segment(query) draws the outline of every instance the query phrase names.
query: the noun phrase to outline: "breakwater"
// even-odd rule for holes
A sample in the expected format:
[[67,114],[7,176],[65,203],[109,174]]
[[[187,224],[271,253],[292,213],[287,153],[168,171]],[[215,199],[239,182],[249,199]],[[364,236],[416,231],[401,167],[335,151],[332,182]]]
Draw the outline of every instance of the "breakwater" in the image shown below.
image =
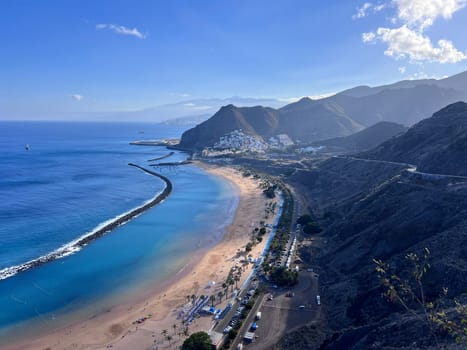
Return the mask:
[[148,160],[148,162],[156,161],[164,159],[172,156],[176,152],[172,151],[167,154],[163,156],[157,158],[151,159]]
[[73,241],[68,243],[52,252],[36,259],[31,260],[23,264],[9,267],[0,270],[0,280],[5,279],[27,270],[72,254],[80,250],[86,245],[108,233],[114,229],[126,223],[137,216],[166,199],[172,191],[173,186],[170,180],[166,177],[156,172],[144,168],[132,163],[127,165],[135,167],[149,174],[157,177],[165,182],[165,188],[153,198],[142,205],[112,219],[104,222],[98,226],[92,231],[84,235]]
[[193,163],[189,160],[184,160],[186,161],[172,162],[163,162],[159,163],[149,164],[151,166],[178,166],[190,164]]

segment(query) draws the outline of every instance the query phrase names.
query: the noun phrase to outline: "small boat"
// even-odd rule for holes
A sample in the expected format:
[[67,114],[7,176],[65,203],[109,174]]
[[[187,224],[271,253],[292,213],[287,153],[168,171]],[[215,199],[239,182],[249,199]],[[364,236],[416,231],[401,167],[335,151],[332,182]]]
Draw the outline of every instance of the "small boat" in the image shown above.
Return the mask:
[[28,152],[30,150],[30,146],[31,145],[27,144],[26,143],[25,148]]

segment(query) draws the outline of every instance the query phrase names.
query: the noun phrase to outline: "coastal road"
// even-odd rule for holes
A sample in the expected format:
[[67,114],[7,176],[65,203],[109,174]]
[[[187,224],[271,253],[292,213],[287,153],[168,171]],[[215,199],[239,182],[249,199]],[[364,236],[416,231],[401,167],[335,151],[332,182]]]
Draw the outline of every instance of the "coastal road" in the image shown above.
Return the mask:
[[[232,308],[231,309],[224,318],[218,322],[214,329],[216,332],[223,333],[223,330],[227,327],[234,316],[236,312],[238,307],[242,306],[241,303],[236,300],[236,299],[232,298],[229,302],[233,304]],[[257,275],[253,276],[251,282],[243,289],[237,297],[241,298],[243,300],[246,296],[247,292],[251,289],[256,289],[258,285],[258,282],[256,276]]]
[[[253,322],[255,322],[256,313],[259,311],[263,304],[267,294],[261,293],[258,297],[257,301],[253,307],[250,311],[247,318],[244,321],[242,325],[238,331],[238,334],[231,346],[231,349],[236,349],[237,345],[241,343],[243,343],[243,338],[246,332],[249,331],[250,327]],[[261,320],[257,322],[260,326],[261,328]],[[266,323],[262,326],[266,327]]]
[[417,170],[417,166],[411,164],[398,162],[379,160],[360,158],[349,156],[333,156],[333,158],[346,159],[365,162],[374,163],[387,164],[392,165],[405,166],[407,171],[411,173],[416,174],[430,178],[435,178],[440,179],[444,178],[449,179],[458,179],[467,180],[467,176],[455,175],[446,174],[430,173],[422,172]]

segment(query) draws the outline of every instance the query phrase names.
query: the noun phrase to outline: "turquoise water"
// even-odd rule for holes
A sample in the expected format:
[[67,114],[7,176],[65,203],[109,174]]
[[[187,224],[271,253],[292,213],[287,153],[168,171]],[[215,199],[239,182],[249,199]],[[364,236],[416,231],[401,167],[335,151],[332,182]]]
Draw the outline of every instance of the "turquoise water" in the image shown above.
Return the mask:
[[[101,223],[142,204],[162,190],[163,181],[127,165],[129,161],[149,168],[147,160],[169,153],[164,147],[129,146],[127,142],[136,139],[178,136],[181,130],[147,124],[37,123],[0,123],[0,142],[3,152],[0,158],[2,176],[0,182],[0,269],[25,262],[50,252],[90,231]],[[101,309],[107,300],[118,301],[139,288],[160,283],[183,267],[194,250],[217,241],[224,225],[231,219],[238,195],[230,185],[194,166],[187,166],[158,169],[173,182],[174,190],[167,200],[73,254],[15,275],[0,281],[0,334],[21,334],[23,321],[57,324],[64,313],[89,306],[89,312],[93,312],[92,304]],[[187,156],[179,152],[163,161],[175,161],[183,159]],[[30,150],[26,151],[23,146],[30,143]],[[138,133],[144,129],[144,136]]]

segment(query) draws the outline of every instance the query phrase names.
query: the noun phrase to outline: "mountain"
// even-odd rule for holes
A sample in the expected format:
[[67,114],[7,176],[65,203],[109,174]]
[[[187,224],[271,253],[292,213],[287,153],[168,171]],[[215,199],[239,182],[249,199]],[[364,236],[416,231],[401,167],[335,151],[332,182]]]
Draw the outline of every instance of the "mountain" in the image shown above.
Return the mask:
[[244,133],[256,136],[271,136],[276,129],[278,122],[278,114],[277,110],[260,106],[252,107],[246,107],[240,108],[233,105],[223,106],[212,118],[183,133],[179,146],[183,148],[197,149],[199,150],[212,145],[218,141],[220,137],[234,130],[242,130]]
[[163,125],[180,126],[193,127],[199,124],[208,119],[209,119],[210,115],[208,114],[202,114],[200,115],[180,117],[179,117],[162,121],[162,122],[159,123]]
[[460,91],[467,91],[467,71],[449,77],[438,79],[429,79],[409,80],[405,80],[390,84],[375,87],[363,86],[358,86],[341,92],[338,94],[354,97],[362,97],[376,94],[384,90],[391,90],[405,88],[413,88],[422,85],[428,85],[437,86],[443,88],[452,89]]
[[[407,302],[409,310],[383,297],[385,290],[375,270],[373,259],[380,259],[387,263],[392,273],[410,280],[410,263],[405,256],[413,252],[421,256],[427,247],[431,253],[429,259],[430,266],[422,278],[425,299],[455,320],[454,299],[467,304],[466,290],[467,278],[467,178],[453,175],[466,175],[467,151],[466,136],[467,104],[454,103],[437,112],[431,117],[416,124],[405,133],[389,140],[367,152],[348,157],[334,157],[323,161],[301,162],[307,166],[300,170],[292,172],[284,168],[298,169],[296,164],[283,165],[282,174],[291,174],[287,179],[304,198],[313,215],[323,228],[321,233],[313,236],[313,245],[301,247],[300,255],[319,275],[321,300],[324,306],[326,325],[300,328],[287,335],[276,348],[311,349],[414,349],[457,348],[454,337],[439,329],[435,338],[423,320],[423,310],[415,303]],[[421,172],[408,171],[407,163],[414,163]],[[307,339],[325,339],[315,343]],[[448,291],[445,296],[441,292],[444,287]]]
[[459,102],[450,105],[437,112],[430,118],[424,120],[415,125],[404,134],[381,144],[377,148],[362,154],[360,156],[365,158],[408,163],[416,165],[418,170],[424,172],[467,176],[467,104],[463,102]]
[[[196,149],[207,146],[212,146],[224,132],[230,132],[241,126],[244,132],[263,137],[280,134],[287,134],[295,141],[299,141],[307,143],[351,135],[379,122],[386,121],[410,126],[447,105],[459,101],[467,101],[467,71],[444,79],[407,80],[388,85],[373,87],[360,86],[353,89],[346,90],[329,97],[317,100],[305,98],[278,109],[261,110],[266,107],[256,106],[250,111],[246,108],[239,108],[230,114],[221,108],[213,117],[215,122],[209,119],[194,129],[189,131],[182,136],[181,146],[185,148]],[[254,125],[249,124],[251,120],[255,120]],[[260,121],[263,115],[267,120]],[[236,121],[229,125],[232,120]]]
[[437,79],[422,79],[418,80],[405,80],[401,81],[391,84],[374,87],[364,86],[359,86],[349,89],[343,91],[338,94],[357,98],[362,97],[373,95],[385,90],[392,90],[404,88],[413,88],[417,86],[424,85],[434,85]]
[[351,134],[364,128],[346,116],[339,110],[339,106],[330,101],[312,100],[308,98],[304,98],[299,101],[288,105],[278,110],[272,108],[259,106],[240,108],[232,105],[224,106],[208,120],[185,132],[181,139],[179,147],[199,150],[205,147],[213,146],[218,141],[220,137],[232,131],[241,129],[244,133],[266,139],[276,134],[287,134],[294,139],[306,142]]
[[442,87],[449,88],[461,91],[467,91],[467,71],[454,75],[437,81],[436,84]]
[[408,88],[394,88],[382,90],[374,94],[357,98],[341,94],[330,97],[335,103],[341,106],[347,115],[358,123],[368,126],[380,121],[389,121],[410,126],[445,106],[460,100],[467,100],[467,90],[460,91],[449,88],[445,88],[435,85],[425,85],[423,84]]
[[360,152],[371,149],[377,146],[387,140],[404,133],[408,130],[408,128],[400,124],[382,121],[363,130],[348,136],[324,140],[312,143],[314,147],[325,146],[324,152],[336,152],[351,153]]
[[288,105],[279,109],[280,117],[278,132],[288,134],[292,139],[304,142],[326,139],[338,136],[343,136],[351,134],[365,128],[347,116],[341,106],[330,99],[313,100],[309,98],[304,98],[299,101]]
[[267,105],[276,108],[282,107],[285,103],[279,100],[270,98],[254,98],[233,96],[228,98],[209,98],[191,99],[173,103],[165,104],[147,108],[124,111],[105,112],[81,113],[75,117],[84,120],[115,121],[127,121],[152,122],[176,125],[191,125],[199,123],[206,120],[224,105],[233,104],[244,107],[248,106]]

